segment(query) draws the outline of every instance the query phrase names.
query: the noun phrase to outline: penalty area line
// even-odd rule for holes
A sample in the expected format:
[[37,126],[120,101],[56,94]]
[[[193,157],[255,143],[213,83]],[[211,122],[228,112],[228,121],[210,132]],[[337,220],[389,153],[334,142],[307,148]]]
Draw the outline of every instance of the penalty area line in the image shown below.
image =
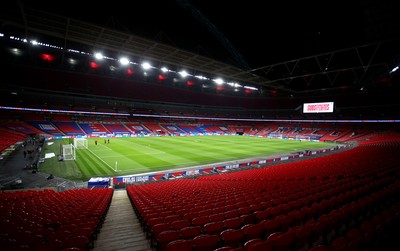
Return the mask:
[[117,172],[117,170],[116,170],[110,165],[96,154],[91,150],[88,148],[87,149],[87,150],[101,161],[108,167],[115,172]]

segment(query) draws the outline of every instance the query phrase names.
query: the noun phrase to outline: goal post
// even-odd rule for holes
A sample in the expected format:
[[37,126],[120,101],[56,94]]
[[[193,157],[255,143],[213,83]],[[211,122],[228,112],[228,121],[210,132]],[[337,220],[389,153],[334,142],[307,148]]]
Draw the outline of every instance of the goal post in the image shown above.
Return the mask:
[[74,145],[75,149],[88,149],[88,140],[85,138],[74,138]]
[[62,152],[63,160],[76,160],[76,150],[74,146],[75,145],[69,144],[67,145],[62,145]]

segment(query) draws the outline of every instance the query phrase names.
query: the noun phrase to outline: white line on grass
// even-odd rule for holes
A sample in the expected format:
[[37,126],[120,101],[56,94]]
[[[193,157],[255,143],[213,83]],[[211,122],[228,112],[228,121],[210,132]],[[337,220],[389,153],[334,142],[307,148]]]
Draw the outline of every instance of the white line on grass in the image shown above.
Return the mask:
[[112,149],[104,145],[100,144],[97,145],[103,147],[104,147],[108,150],[111,150],[112,152]]
[[116,170],[101,158],[91,150],[89,148],[85,148],[96,157],[110,168],[115,172],[116,172]]
[[[136,156],[140,156],[152,154],[162,155],[163,154],[169,154],[165,152],[163,153],[145,153],[129,154],[124,154],[124,157]],[[102,155],[102,158],[112,158],[117,157],[120,155]]]

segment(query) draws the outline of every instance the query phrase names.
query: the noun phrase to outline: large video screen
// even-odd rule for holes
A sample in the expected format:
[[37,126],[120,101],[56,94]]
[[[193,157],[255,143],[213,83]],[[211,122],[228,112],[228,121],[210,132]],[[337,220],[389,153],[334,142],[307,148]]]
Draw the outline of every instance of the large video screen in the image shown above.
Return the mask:
[[321,102],[319,103],[304,103],[303,108],[303,113],[332,113],[334,108],[334,102]]

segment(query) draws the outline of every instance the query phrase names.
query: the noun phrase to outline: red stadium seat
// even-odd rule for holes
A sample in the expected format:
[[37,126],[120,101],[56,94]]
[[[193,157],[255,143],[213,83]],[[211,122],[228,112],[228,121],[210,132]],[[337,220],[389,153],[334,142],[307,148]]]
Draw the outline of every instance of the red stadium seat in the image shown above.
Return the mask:
[[193,249],[193,240],[189,239],[184,240],[182,239],[178,239],[180,240],[176,240],[169,242],[166,246],[166,251],[192,251]]
[[242,215],[238,216],[242,219],[242,225],[248,224],[252,224],[257,222],[257,218],[255,213],[251,213]]
[[265,237],[268,238],[269,235],[275,232],[280,231],[281,227],[281,223],[280,220],[275,218],[276,219],[266,220],[262,221],[263,223],[265,233]]
[[268,238],[270,240],[272,240],[272,243],[274,247],[274,251],[284,251],[291,250],[294,248],[295,242],[295,236],[293,233],[289,232],[283,232],[282,234],[278,234],[276,237],[275,234],[271,234]]
[[156,247],[158,251],[166,251],[167,245],[169,243],[176,240],[180,239],[179,231],[177,230],[167,230],[158,234],[156,242]]
[[235,218],[230,218],[223,220],[224,228],[227,229],[239,229],[242,225],[242,218],[240,217],[233,217]]
[[193,238],[193,245],[194,251],[214,251],[219,245],[220,243],[219,236],[217,235],[203,234]]
[[193,224],[191,225],[197,225],[202,226],[207,223],[210,222],[209,216],[199,216],[201,217],[196,217],[192,219],[191,223]]
[[160,223],[155,225],[154,225],[150,231],[149,235],[151,246],[154,246],[156,244],[157,238],[160,233],[165,231],[170,230],[170,225],[167,223]]
[[223,245],[225,246],[236,247],[241,247],[243,244],[245,239],[244,232],[242,229],[229,229],[222,231],[219,235]]
[[170,224],[170,228],[172,229],[176,229],[178,230],[188,226],[192,224],[187,220],[183,219],[181,219],[179,220],[174,221]]
[[224,229],[224,222],[222,221],[218,221],[214,222],[210,222],[205,224],[204,225],[202,228],[204,233],[209,234],[217,234],[219,235]]
[[346,237],[342,236],[340,236],[334,240],[330,246],[330,251],[346,251],[348,248],[349,241]]
[[264,240],[261,242],[254,243],[254,245],[249,246],[249,248],[245,251],[273,251],[274,249],[274,247],[271,241],[269,240]]
[[251,224],[244,225],[242,228],[244,232],[245,238],[245,240],[257,239],[258,238],[262,239],[264,236],[264,226],[262,222],[261,223]]
[[223,221],[225,218],[225,214],[223,213],[215,213],[217,214],[213,214],[209,215],[209,218],[210,222]]
[[251,250],[254,246],[255,245],[264,241],[264,240],[257,238],[253,238],[255,239],[251,239],[246,241],[245,242],[243,246],[246,251],[247,251]]
[[197,236],[202,234],[202,228],[199,226],[186,226],[188,227],[181,228],[179,231],[180,237],[183,239],[192,239]]

